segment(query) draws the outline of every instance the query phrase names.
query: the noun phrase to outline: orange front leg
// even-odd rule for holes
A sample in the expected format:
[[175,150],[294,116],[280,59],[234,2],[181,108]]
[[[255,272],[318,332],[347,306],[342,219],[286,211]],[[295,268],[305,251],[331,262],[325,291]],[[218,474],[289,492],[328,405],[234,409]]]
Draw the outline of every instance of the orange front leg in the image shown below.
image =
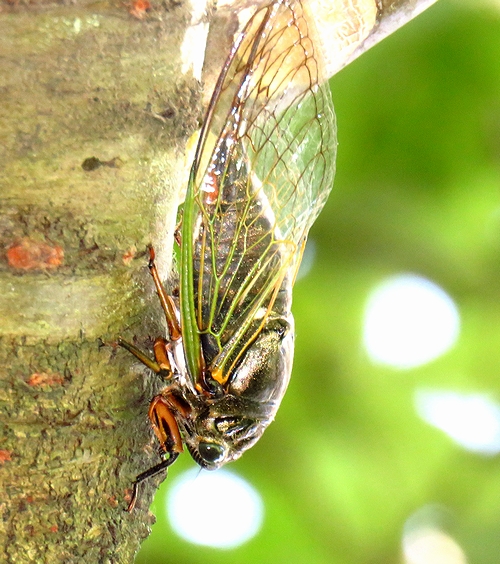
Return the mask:
[[133,483],[133,492],[127,510],[129,513],[133,510],[136,504],[138,496],[138,488],[139,484],[151,477],[156,475],[167,469],[177,458],[183,450],[182,439],[178,425],[173,412],[177,411],[184,416],[186,412],[184,408],[173,395],[167,392],[166,394],[156,396],[151,402],[148,414],[154,432],[160,443],[162,451],[170,456],[158,464],[138,475]]
[[183,449],[182,439],[179,428],[171,407],[167,399],[162,395],[157,395],[151,402],[148,414],[153,430],[160,443],[161,448],[164,452],[175,453],[181,453]]

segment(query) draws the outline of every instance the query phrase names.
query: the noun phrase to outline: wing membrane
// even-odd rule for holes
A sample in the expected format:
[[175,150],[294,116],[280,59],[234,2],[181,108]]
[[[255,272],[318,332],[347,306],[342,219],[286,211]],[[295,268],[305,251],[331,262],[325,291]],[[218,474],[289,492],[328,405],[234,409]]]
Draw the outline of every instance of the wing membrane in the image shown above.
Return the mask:
[[275,317],[286,317],[290,310],[292,285],[308,232],[327,198],[333,182],[336,142],[335,121],[329,88],[321,81],[320,58],[304,6],[298,1],[277,0],[259,7],[235,43],[218,81],[201,134],[184,208],[181,261],[182,277],[181,289],[183,340],[191,376],[197,380],[205,365],[222,384],[228,379],[238,360],[265,324]]

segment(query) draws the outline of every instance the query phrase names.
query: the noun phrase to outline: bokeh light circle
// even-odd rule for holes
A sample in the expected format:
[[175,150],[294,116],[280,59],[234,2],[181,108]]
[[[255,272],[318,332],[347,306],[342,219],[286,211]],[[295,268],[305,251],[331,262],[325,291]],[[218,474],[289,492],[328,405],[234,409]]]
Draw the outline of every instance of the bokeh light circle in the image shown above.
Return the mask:
[[260,495],[248,482],[234,473],[224,469],[211,472],[192,469],[179,476],[171,486],[167,499],[167,511],[171,526],[179,536],[192,543],[219,548],[228,549],[237,547],[254,537],[261,527],[263,519],[263,504]]
[[457,308],[453,301],[444,290],[434,283],[422,277],[411,274],[404,274],[390,278],[375,288],[369,297],[365,312],[363,334],[364,345],[371,360],[398,368],[407,369],[422,365],[435,359],[451,348],[458,338],[460,327],[460,320]]
[[454,441],[467,450],[486,455],[494,455],[500,453],[500,405],[486,394],[478,393],[472,393],[468,394],[445,390],[417,390],[415,397],[415,404],[416,410],[420,417],[428,423],[443,431]]
[[430,504],[420,508],[407,518],[404,526],[402,544],[404,564],[467,564],[467,558],[462,548],[458,542],[446,529],[446,524],[452,517],[451,512],[444,507],[436,504]]
[[467,564],[467,559],[462,549],[456,541],[448,533],[430,527],[417,530],[406,536],[403,541],[403,546],[404,560],[405,564]]

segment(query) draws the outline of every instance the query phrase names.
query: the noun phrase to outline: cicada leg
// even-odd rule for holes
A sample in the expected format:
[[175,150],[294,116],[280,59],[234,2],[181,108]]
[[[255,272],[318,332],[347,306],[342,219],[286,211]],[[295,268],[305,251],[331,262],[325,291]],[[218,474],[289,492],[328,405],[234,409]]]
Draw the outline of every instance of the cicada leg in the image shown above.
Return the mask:
[[153,467],[137,476],[133,483],[132,496],[126,511],[130,513],[132,512],[136,504],[138,496],[138,488],[139,484],[148,479],[158,474],[169,467],[177,458],[180,454],[173,452],[169,457]]
[[151,402],[148,414],[153,430],[160,443],[161,448],[164,454],[169,454],[168,458],[137,476],[133,483],[133,489],[131,499],[126,511],[130,512],[134,509],[138,495],[138,485],[149,478],[158,474],[169,467],[177,458],[183,450],[182,438],[180,432],[179,427],[175,418],[174,411],[178,412],[183,416],[187,415],[187,408],[180,403],[171,392],[165,391],[160,395],[156,396]]
[[[131,512],[135,506],[138,495],[138,485],[147,479],[158,474],[169,467],[183,450],[181,434],[174,413],[185,417],[190,409],[171,393],[167,388],[152,400],[148,414],[152,428],[160,444],[162,456],[169,456],[153,467],[137,476],[133,483],[133,489],[131,499],[126,511]],[[156,339],[153,346],[154,356],[154,361],[139,349],[121,338],[118,339],[116,344],[126,349],[155,373],[167,380],[171,377],[173,373],[168,354],[171,341],[178,340],[181,336],[176,307],[172,297],[167,294],[160,280],[155,263],[155,253],[151,246],[149,250],[150,256],[149,267],[167,322],[170,341],[160,338]]]
[[[153,430],[159,441],[163,452],[170,454],[169,458],[163,460],[158,464],[137,476],[133,483],[132,496],[126,511],[131,512],[135,507],[138,495],[138,485],[148,478],[161,472],[173,463],[182,450],[182,442],[177,424],[173,415],[165,402],[160,402],[161,396],[156,396],[150,404],[149,417]],[[154,348],[155,360],[151,359],[139,349],[121,338],[118,338],[116,344],[126,349],[154,372],[167,380],[173,374],[167,353],[168,342],[160,338],[155,341]]]
[[175,304],[171,296],[168,295],[159,277],[155,262],[155,255],[154,250],[151,246],[149,249],[150,256],[149,265],[149,269],[152,276],[161,305],[164,311],[168,327],[170,340],[175,341],[181,337],[181,332],[177,316],[177,312]]
[[171,404],[167,399],[171,394],[164,393],[153,398],[150,405],[148,414],[153,430],[159,441],[162,449],[165,453],[170,452],[180,453],[183,449],[182,444],[182,440],[177,422],[173,413]]
[[153,347],[155,356],[155,360],[153,360],[134,345],[119,337],[116,342],[117,345],[127,350],[137,358],[141,362],[151,370],[165,379],[169,379],[172,375],[171,365],[167,353],[168,343],[162,338],[156,339]]

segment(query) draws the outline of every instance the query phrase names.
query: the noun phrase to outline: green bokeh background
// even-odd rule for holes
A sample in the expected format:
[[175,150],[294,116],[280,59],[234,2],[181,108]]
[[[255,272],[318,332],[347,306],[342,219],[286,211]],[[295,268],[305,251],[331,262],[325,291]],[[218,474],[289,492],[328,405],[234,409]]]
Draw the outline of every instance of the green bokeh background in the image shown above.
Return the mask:
[[[310,233],[317,246],[313,270],[296,284],[294,298],[297,333],[296,359],[291,383],[276,419],[259,443],[230,468],[248,480],[262,495],[266,509],[262,532],[242,547],[227,551],[194,546],[178,538],[169,526],[163,505],[170,481],[165,481],[152,506],[158,520],[136,561],[140,564],[226,563],[401,564],[401,543],[405,521],[420,508],[436,503],[445,517],[445,528],[465,551],[468,563],[493,564],[500,562],[500,457],[473,454],[457,446],[445,434],[422,421],[414,410],[414,392],[419,388],[488,393],[500,401],[500,2],[442,0],[346,68],[331,83],[338,120],[339,148],[335,186],[326,207]],[[370,290],[387,276],[411,271],[434,280],[452,296],[460,311],[462,326],[459,341],[450,352],[424,367],[403,371],[372,365],[361,346],[363,308]],[[194,464],[186,454],[170,471],[169,480]]]

